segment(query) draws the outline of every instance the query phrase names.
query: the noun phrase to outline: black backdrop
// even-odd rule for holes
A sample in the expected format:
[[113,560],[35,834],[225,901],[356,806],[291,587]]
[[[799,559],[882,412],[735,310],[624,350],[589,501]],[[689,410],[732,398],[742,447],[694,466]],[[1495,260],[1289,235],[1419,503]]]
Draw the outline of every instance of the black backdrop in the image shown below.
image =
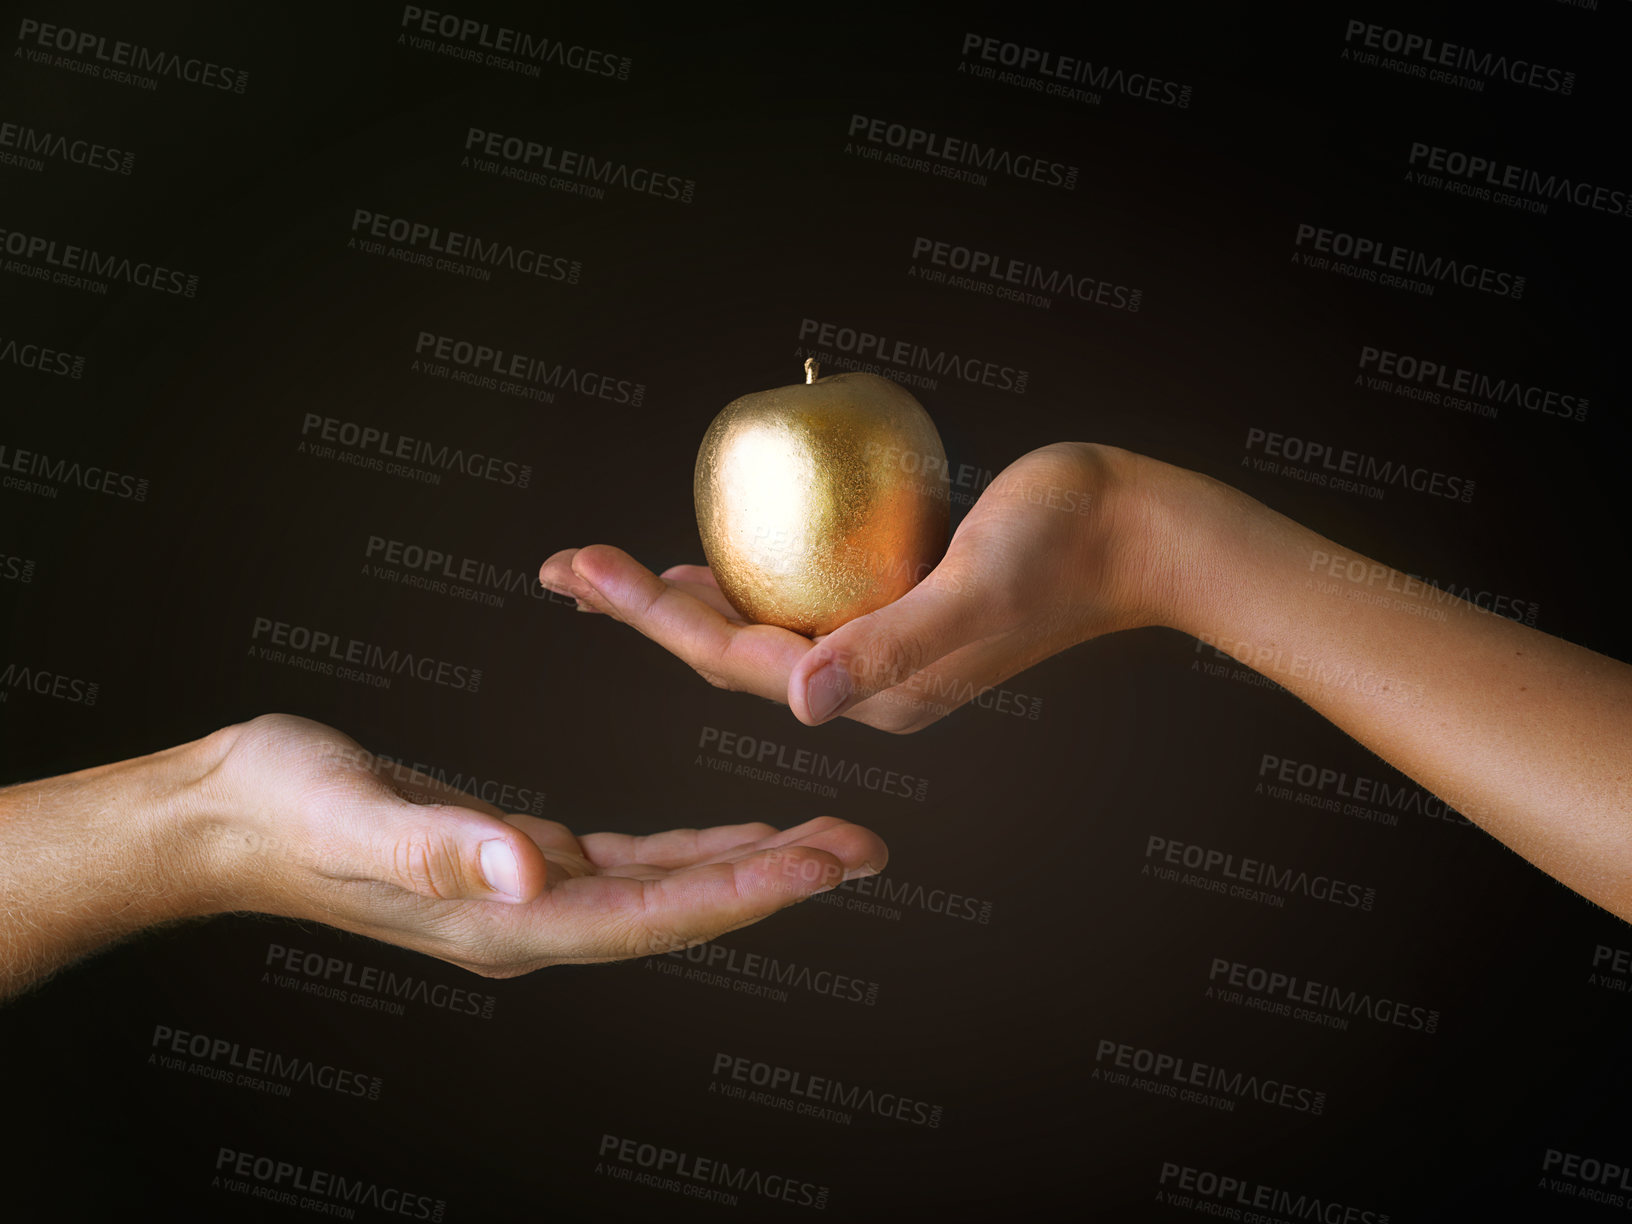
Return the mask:
[[[979,1219],[1003,1209],[1109,1219],[1600,1220],[1625,1209],[1632,1137],[1623,1115],[1626,929],[1427,797],[1284,692],[1169,631],[1129,633],[1068,651],[914,737],[798,724],[783,707],[711,689],[658,647],[546,595],[531,577],[556,548],[612,541],[655,567],[700,558],[689,493],[694,450],[712,414],[736,395],[796,381],[807,351],[909,380],[944,434],[962,511],[992,470],[1058,439],[1110,441],[1219,476],[1329,536],[1613,656],[1628,653],[1612,592],[1621,585],[1626,312],[1625,7],[1532,3],[1276,11],[1083,6],[1071,17],[858,8],[765,12],[470,5],[424,17],[410,6],[25,5],[7,19],[0,90],[0,404],[0,601],[6,620],[0,778],[17,781],[148,751],[269,710],[325,720],[368,745],[586,831],[844,815],[889,841],[889,871],[685,955],[495,981],[329,929],[240,916],[151,935],[79,965],[0,1013],[13,1137],[0,1161],[27,1218],[101,1218],[143,1204],[172,1219],[331,1214],[479,1219]],[[408,650],[482,672],[475,692],[395,676],[386,688],[265,657],[258,618]],[[1365,905],[1235,897],[1146,871],[1153,836],[1356,883]],[[1455,480],[1467,499],[1401,486],[1354,492],[1258,463],[1273,432]],[[1596,205],[1509,189],[1510,201],[1413,180],[1415,144],[1609,188]],[[229,1055],[178,1056],[154,1039],[162,1026],[370,1076],[374,1100],[299,1081],[235,1083]],[[1491,271],[1485,289],[1422,273],[1413,287],[1311,265],[1318,229]],[[358,211],[540,253],[546,273],[420,265],[433,240],[370,238]],[[1520,398],[1459,405],[1408,378],[1378,389],[1370,349],[1512,381]],[[523,396],[433,352],[437,336],[547,362]],[[117,40],[176,54],[196,80],[99,61]],[[466,148],[473,128],[552,148],[528,161]],[[786,763],[804,748],[848,767],[825,794]],[[487,567],[463,586],[412,566],[429,549]],[[1002,162],[966,182],[947,139],[998,151]],[[62,266],[69,244],[131,260],[99,276]],[[975,252],[1039,280],[954,279]],[[1296,1010],[1257,970],[1333,989]],[[430,443],[431,454],[386,460],[369,430]],[[1445,43],[1474,49],[1458,81],[1432,78]],[[614,167],[597,197],[566,150]],[[1224,1073],[1200,1100],[1176,1082],[1200,1064]],[[74,680],[56,696],[13,681],[26,670]],[[318,1171],[351,1179],[363,1198],[309,1189]],[[758,776],[736,771],[743,748],[776,753]],[[892,161],[913,128],[937,142]]]

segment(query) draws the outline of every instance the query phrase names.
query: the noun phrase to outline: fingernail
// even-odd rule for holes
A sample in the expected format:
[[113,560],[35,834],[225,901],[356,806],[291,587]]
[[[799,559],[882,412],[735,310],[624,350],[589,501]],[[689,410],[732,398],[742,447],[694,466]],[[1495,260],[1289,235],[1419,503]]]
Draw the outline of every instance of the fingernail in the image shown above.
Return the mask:
[[806,703],[812,718],[818,722],[829,718],[851,695],[850,679],[846,669],[830,662],[819,669],[807,680]]
[[844,878],[846,882],[856,879],[875,875],[879,873],[879,868],[869,863],[864,863],[859,867],[846,871]]
[[514,853],[503,839],[492,839],[480,844],[481,869],[490,890],[516,900],[520,899],[522,890],[519,875],[519,867]]

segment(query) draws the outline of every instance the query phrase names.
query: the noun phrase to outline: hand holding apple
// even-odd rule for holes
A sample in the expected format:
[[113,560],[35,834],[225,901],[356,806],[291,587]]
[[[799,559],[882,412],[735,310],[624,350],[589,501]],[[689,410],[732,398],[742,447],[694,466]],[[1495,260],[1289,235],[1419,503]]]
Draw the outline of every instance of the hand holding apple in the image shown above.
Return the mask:
[[1062,649],[1106,632],[1157,622],[1158,613],[1149,591],[1148,506],[1140,481],[1150,461],[1122,450],[1082,443],[1059,443],[1024,455],[996,478],[961,523],[940,563],[903,597],[812,639],[778,626],[750,623],[733,607],[708,567],[680,564],[656,576],[623,551],[603,544],[555,553],[540,569],[541,584],[634,627],[681,658],[717,687],[746,691],[787,704],[801,721],[813,726],[841,715],[893,733],[911,732],[929,725],[980,693]]

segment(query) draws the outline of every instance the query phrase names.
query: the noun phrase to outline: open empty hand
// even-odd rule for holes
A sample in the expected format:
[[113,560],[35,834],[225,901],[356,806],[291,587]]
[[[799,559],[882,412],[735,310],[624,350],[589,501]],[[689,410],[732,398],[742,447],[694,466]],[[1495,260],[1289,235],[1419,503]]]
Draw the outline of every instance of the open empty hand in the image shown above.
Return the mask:
[[490,977],[508,977],[555,963],[614,960],[683,948],[748,924],[812,894],[883,867],[888,853],[875,834],[828,816],[782,832],[765,823],[632,835],[604,832],[576,835],[560,823],[501,810],[410,770],[380,761],[335,729],[301,718],[271,714],[226,730],[230,743],[194,805],[211,829],[208,879],[218,882],[215,908],[249,909],[317,920],[433,955]]
[[833,817],[820,818],[784,832],[759,823],[634,835],[606,832],[577,835],[558,822],[503,812],[482,800],[374,755],[331,726],[273,713],[149,755],[0,789],[0,1000],[11,997],[73,961],[152,926],[225,912],[250,911],[317,921],[416,950],[490,977],[509,977],[557,963],[607,961],[677,950],[752,923],[817,892],[884,868],[888,852],[875,834]]

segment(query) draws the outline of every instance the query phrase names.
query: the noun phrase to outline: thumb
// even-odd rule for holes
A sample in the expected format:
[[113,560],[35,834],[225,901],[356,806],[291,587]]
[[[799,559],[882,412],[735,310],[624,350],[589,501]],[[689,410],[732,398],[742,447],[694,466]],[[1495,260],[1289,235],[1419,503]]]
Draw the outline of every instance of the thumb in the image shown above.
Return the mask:
[[548,864],[532,839],[500,817],[457,805],[415,804],[404,800],[391,802],[364,840],[369,876],[431,900],[474,900],[520,903],[536,898],[545,885]]
[[991,617],[983,601],[970,597],[968,584],[944,563],[899,600],[842,625],[807,652],[789,675],[788,704],[800,721],[813,727],[838,716],[869,697],[901,683],[945,655],[990,633]]

